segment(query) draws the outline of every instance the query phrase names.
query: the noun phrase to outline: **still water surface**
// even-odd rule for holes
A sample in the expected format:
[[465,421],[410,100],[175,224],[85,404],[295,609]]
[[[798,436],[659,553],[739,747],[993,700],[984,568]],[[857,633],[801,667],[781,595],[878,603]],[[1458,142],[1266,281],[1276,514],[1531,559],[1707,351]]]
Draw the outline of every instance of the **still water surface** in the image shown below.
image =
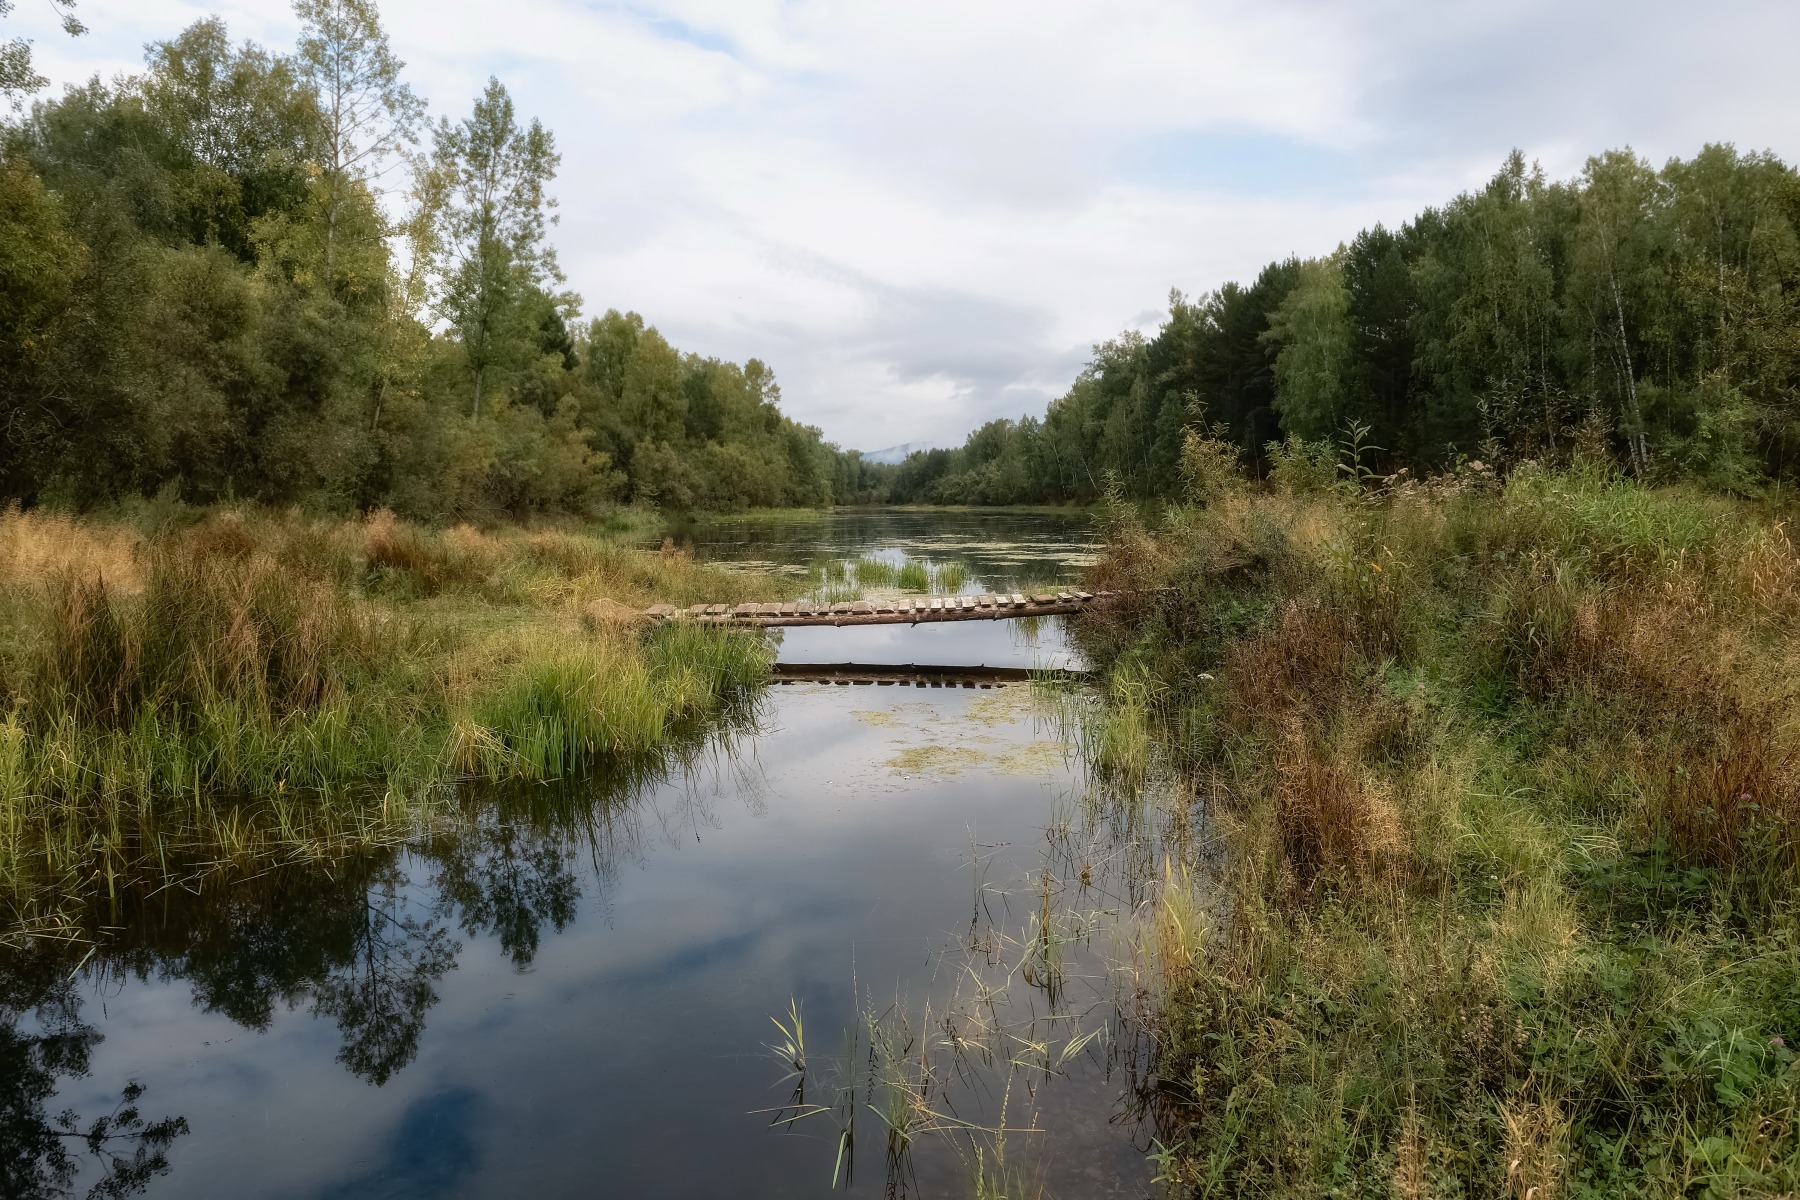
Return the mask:
[[[284,871],[194,896],[170,890],[122,917],[105,948],[83,964],[18,956],[0,960],[7,1058],[37,1063],[59,1086],[42,1111],[75,1110],[84,1123],[113,1110],[126,1083],[142,1084],[142,1115],[187,1121],[149,1195],[213,1197],[612,1196],[824,1196],[836,1186],[853,1194],[972,1195],[975,1152],[1054,1196],[1146,1195],[1148,1132],[1130,1114],[1125,1034],[1108,1004],[1118,947],[1058,916],[1054,965],[1041,912],[1129,908],[1130,896],[1073,882],[1117,847],[1084,814],[1082,773],[1053,720],[1024,688],[980,690],[798,685],[771,688],[749,728],[722,735],[664,778],[496,796],[467,835],[327,870]],[[1094,548],[1085,517],[856,514],[812,521],[750,522],[691,530],[700,554],[779,568],[833,555],[957,558],[977,591],[1068,577]],[[780,652],[787,661],[1066,664],[1072,656],[1059,623],[972,622],[958,625],[787,630]],[[872,1062],[916,1062],[923,1053],[948,1085],[926,1097],[924,1124],[989,1132],[921,1134],[898,1156],[880,1111],[894,1095]],[[808,1071],[797,1080],[768,1048],[795,1007],[805,1019]],[[99,1177],[88,1160],[75,1195]],[[31,1098],[1,1098],[16,1117]]]

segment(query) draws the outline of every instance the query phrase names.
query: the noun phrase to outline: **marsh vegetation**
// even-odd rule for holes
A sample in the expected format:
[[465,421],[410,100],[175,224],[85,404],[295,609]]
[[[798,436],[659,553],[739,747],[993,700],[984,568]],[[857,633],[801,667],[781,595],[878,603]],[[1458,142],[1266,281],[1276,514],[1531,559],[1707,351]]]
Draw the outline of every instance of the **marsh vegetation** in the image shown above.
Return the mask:
[[1782,508],[1624,480],[1599,452],[1558,468],[1521,466],[1502,480],[1475,466],[1423,484],[1337,472],[1328,446],[1323,473],[1292,467],[1269,486],[1243,483],[1231,447],[1196,434],[1186,448],[1190,499],[1148,525],[1119,508],[1098,577],[1110,586],[1170,588],[1084,635],[1110,677],[1108,710],[1087,744],[1093,762],[1117,776],[1159,757],[1186,779],[1199,828],[1154,941],[1169,989],[1153,1008],[1164,1177],[1180,1190],[1202,1195],[1777,1196],[1800,1186],[1798,885],[1800,881],[1799,560]]
[[307,858],[323,860],[427,833],[463,781],[538,781],[627,766],[657,753],[761,684],[770,655],[761,641],[688,626],[644,632],[629,621],[630,609],[653,598],[724,600],[780,597],[785,580],[697,565],[682,554],[646,554],[604,536],[562,531],[427,529],[381,514],[349,521],[254,510],[200,510],[141,508],[134,521],[0,513],[0,595],[10,616],[0,635],[0,853],[9,937],[56,934],[68,927],[71,905],[203,875]]

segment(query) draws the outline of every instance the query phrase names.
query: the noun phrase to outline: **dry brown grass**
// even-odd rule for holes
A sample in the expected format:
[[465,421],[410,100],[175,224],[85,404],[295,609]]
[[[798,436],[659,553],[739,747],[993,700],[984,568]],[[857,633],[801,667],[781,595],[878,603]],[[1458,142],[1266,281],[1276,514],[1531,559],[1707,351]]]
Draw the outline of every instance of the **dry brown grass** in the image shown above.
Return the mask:
[[1300,894],[1310,894],[1322,881],[1354,878],[1364,889],[1396,878],[1405,866],[1408,840],[1401,815],[1387,786],[1371,778],[1355,757],[1330,748],[1296,724],[1289,729],[1277,757],[1274,802],[1284,866]]
[[79,722],[117,728],[131,725],[144,705],[202,707],[216,699],[228,699],[277,716],[316,708],[341,697],[357,667],[373,669],[383,657],[404,650],[400,627],[325,582],[292,574],[267,554],[213,541],[211,556],[196,555],[191,544],[152,547],[142,554],[143,585],[133,594],[67,571],[47,583],[49,596],[24,699],[39,711],[65,710]]
[[362,555],[370,568],[391,570],[412,580],[421,595],[433,596],[453,586],[478,587],[492,576],[505,558],[505,549],[498,540],[467,526],[458,526],[439,534],[400,520],[385,509],[372,513],[362,525]]
[[1517,1200],[1550,1200],[1558,1194],[1565,1177],[1568,1161],[1570,1122],[1561,1105],[1553,1098],[1529,1098],[1521,1095],[1500,1106],[1500,1114],[1505,1136],[1504,1149],[1508,1195]]
[[1663,837],[1682,860],[1717,867],[1731,867],[1760,837],[1770,840],[1778,852],[1800,867],[1800,758],[1782,740],[1772,714],[1751,712],[1732,699],[1721,699],[1718,714],[1697,740],[1666,750],[1660,779],[1654,778],[1646,814],[1652,835]]
[[86,578],[99,578],[112,588],[134,590],[142,582],[138,553],[144,538],[124,524],[100,524],[63,514],[36,512],[24,513],[15,505],[0,509],[0,586],[42,581],[72,572]]
[[1350,631],[1344,617],[1319,603],[1286,603],[1272,632],[1244,640],[1231,647],[1222,670],[1228,697],[1228,711],[1241,728],[1279,723],[1291,715],[1318,717],[1336,709],[1349,686],[1347,671],[1351,646]]

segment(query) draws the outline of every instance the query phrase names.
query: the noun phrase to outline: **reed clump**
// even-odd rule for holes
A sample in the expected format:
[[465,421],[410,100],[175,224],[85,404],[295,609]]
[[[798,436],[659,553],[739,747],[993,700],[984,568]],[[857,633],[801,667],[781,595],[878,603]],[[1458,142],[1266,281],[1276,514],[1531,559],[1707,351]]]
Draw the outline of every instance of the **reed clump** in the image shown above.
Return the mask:
[[144,532],[115,521],[13,511],[0,514],[0,597],[10,618],[0,630],[0,896],[20,933],[61,929],[71,906],[223,870],[335,854],[414,836],[430,825],[461,778],[536,782],[646,758],[750,691],[766,673],[768,651],[760,640],[703,628],[584,627],[581,614],[601,596],[636,607],[659,596],[772,598],[780,581],[734,574],[569,531],[425,530],[380,514],[365,521],[319,521],[291,513],[204,511]]
[[1114,586],[1168,588],[1120,620],[1087,626],[1088,646],[1114,677],[1135,680],[1124,705],[1143,715],[1158,756],[1184,770],[1224,852],[1190,865],[1217,918],[1197,937],[1160,932],[1168,984],[1156,1015],[1167,1177],[1202,1194],[1526,1196],[1785,1195],[1800,1189],[1800,990],[1800,560],[1781,511],[1680,489],[1643,486],[1581,464],[1407,484],[1316,479],[1210,487],[1153,528],[1124,521],[1099,572]]

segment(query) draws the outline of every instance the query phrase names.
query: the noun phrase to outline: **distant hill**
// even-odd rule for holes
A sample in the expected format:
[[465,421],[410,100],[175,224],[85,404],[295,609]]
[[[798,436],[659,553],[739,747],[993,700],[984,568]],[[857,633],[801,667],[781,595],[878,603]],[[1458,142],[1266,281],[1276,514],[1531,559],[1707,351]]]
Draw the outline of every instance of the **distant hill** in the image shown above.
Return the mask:
[[915,451],[929,449],[926,445],[915,443],[906,443],[871,452],[863,452],[861,456],[864,461],[879,464],[898,464]]

